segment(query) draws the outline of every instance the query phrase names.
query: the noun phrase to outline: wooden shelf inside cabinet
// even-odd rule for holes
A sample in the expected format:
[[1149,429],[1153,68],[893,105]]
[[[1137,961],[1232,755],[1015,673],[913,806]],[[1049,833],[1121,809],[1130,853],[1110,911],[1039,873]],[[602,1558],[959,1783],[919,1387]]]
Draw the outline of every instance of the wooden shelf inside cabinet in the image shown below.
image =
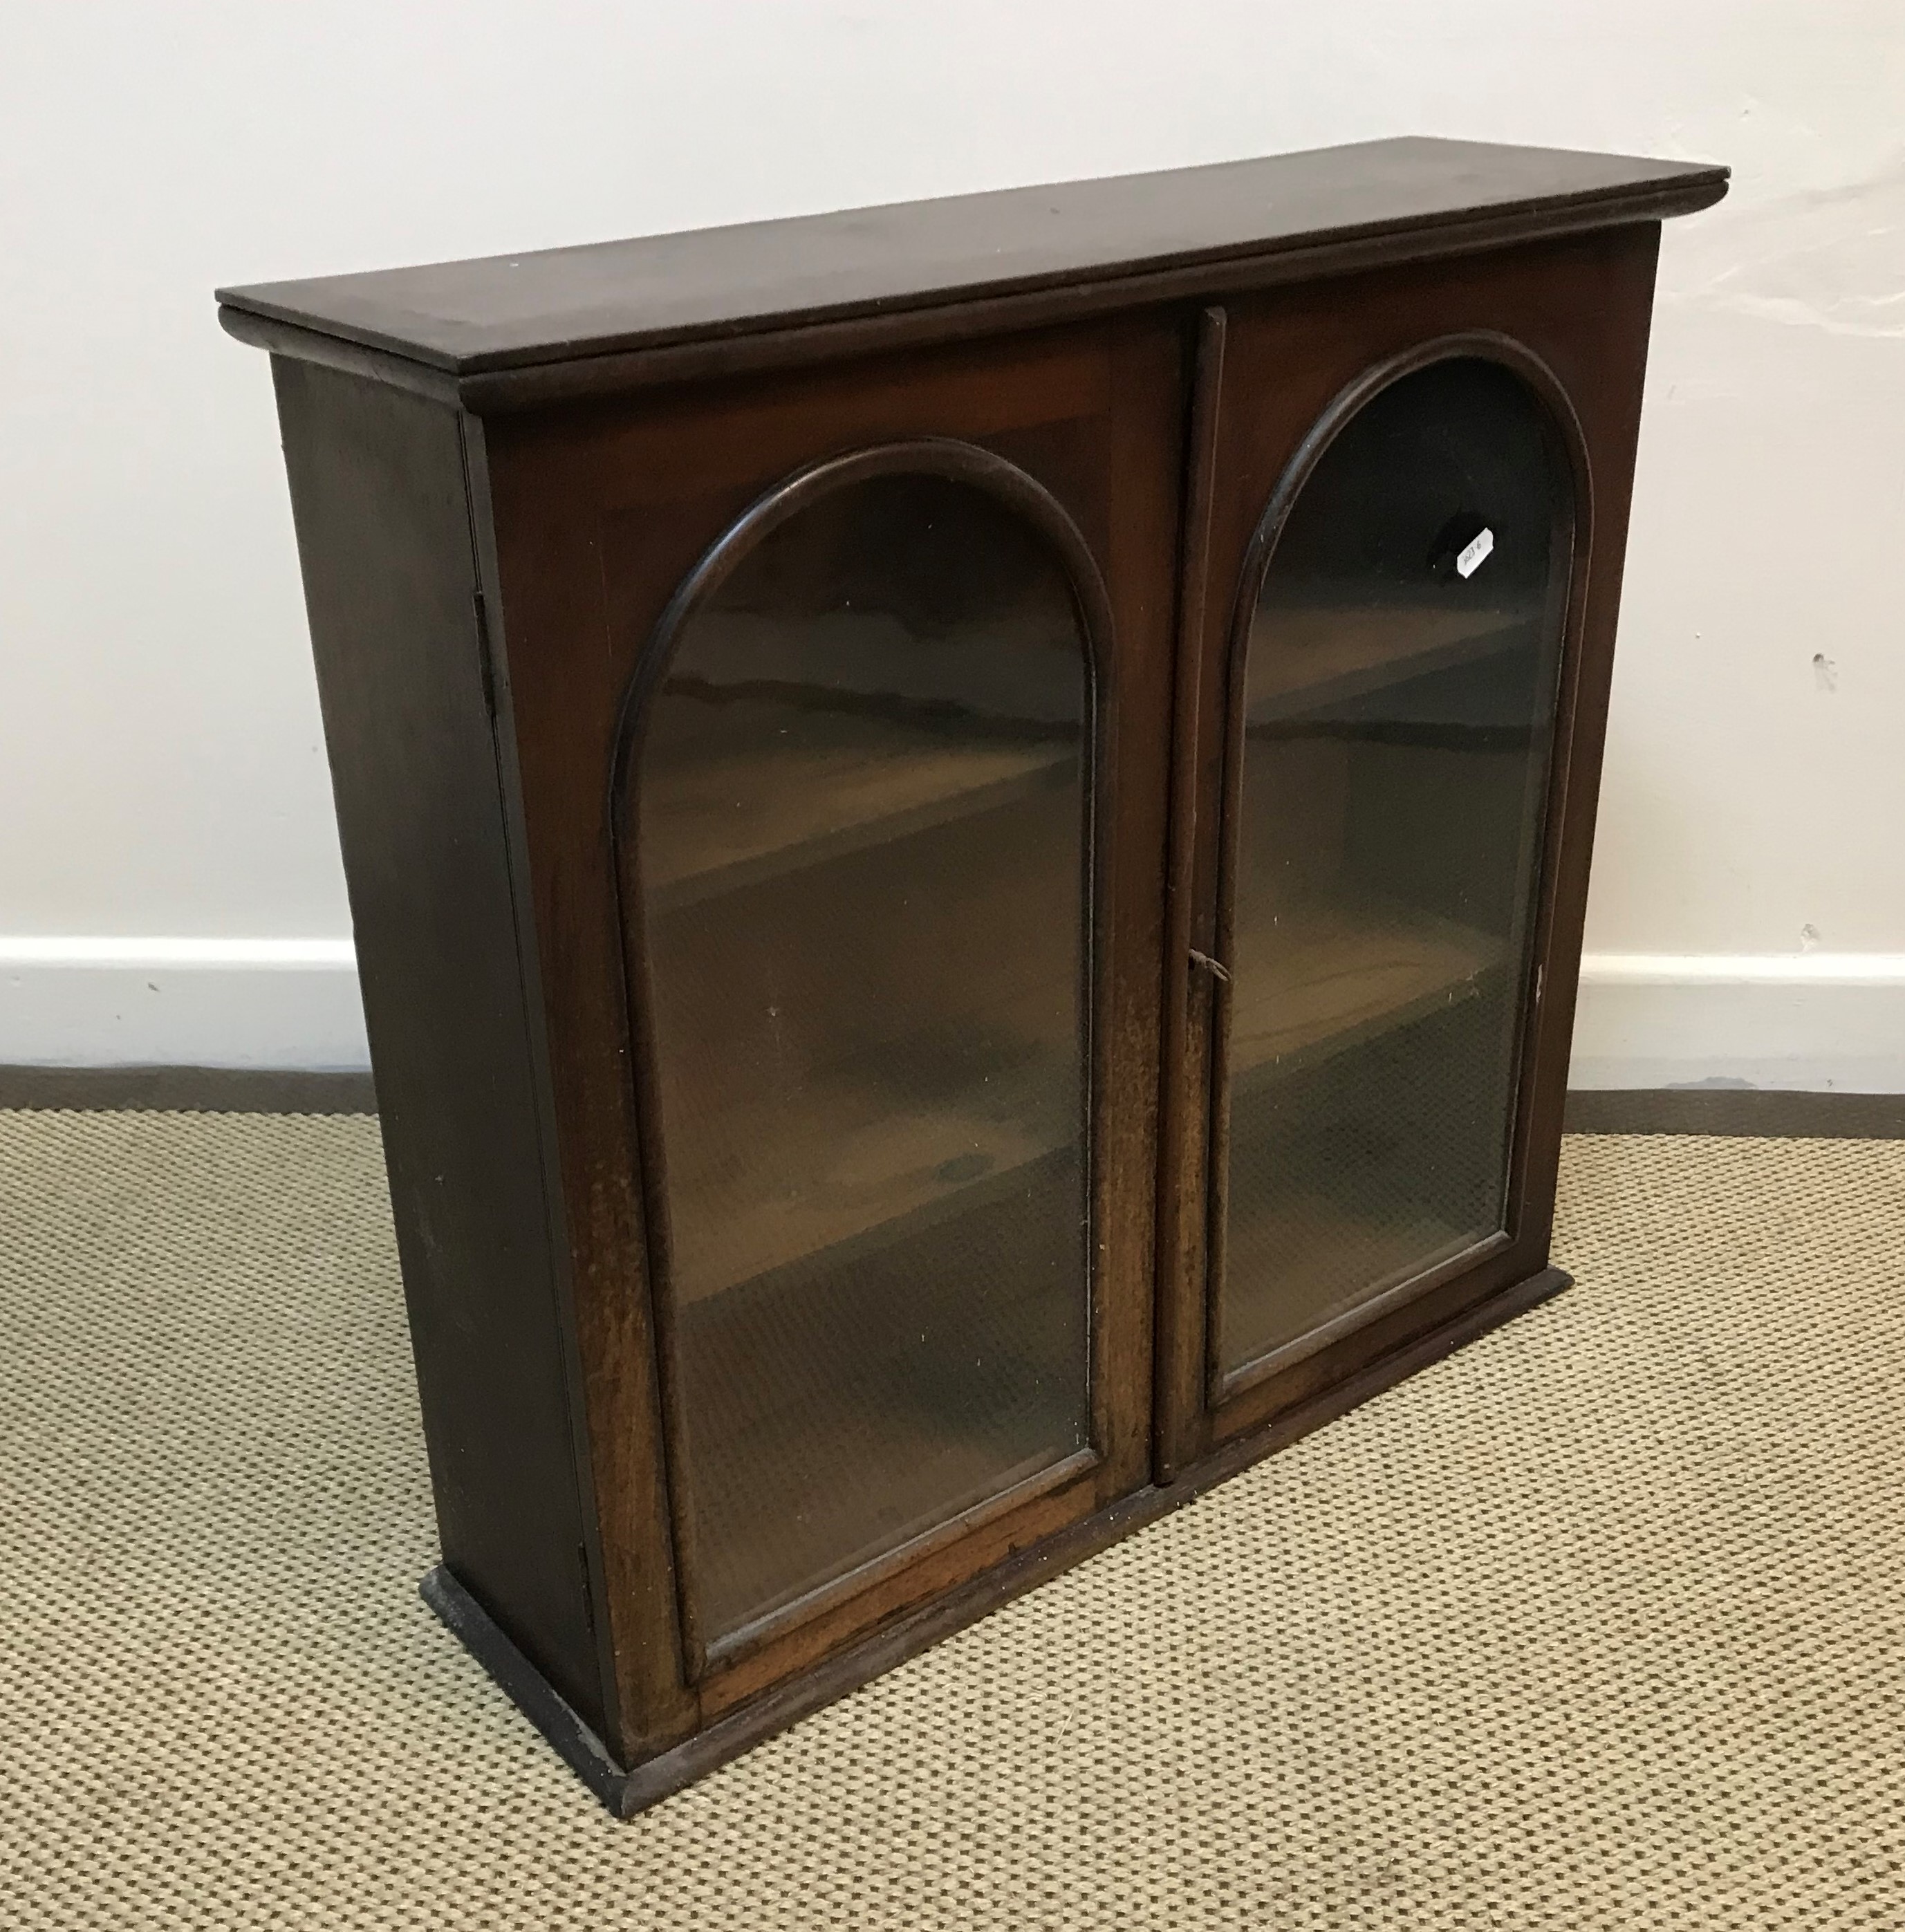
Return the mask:
[[1254,629],[1248,722],[1252,727],[1288,719],[1396,684],[1486,658],[1514,647],[1526,638],[1526,622],[1506,612],[1413,603],[1349,608],[1329,606],[1275,608],[1260,617]]
[[1076,1269],[1064,1237],[1077,1169],[1061,1155],[960,1190],[928,1208],[684,1308],[680,1318],[692,1336],[704,1509],[730,1530],[710,1554],[707,1587],[716,1624],[728,1604],[772,1610],[812,1546],[886,1548],[1076,1450],[1080,1438],[1060,1425],[1052,1405],[1083,1342],[1084,1295],[1068,1306],[1042,1288]]
[[1501,943],[1491,935],[1424,911],[1372,899],[1357,904],[1295,903],[1233,936],[1235,976],[1231,997],[1229,1034],[1232,1078],[1267,1078],[1352,1046],[1375,1035],[1478,995],[1484,976],[1502,963]]
[[1000,736],[982,743],[890,717],[742,699],[731,706],[754,727],[746,749],[722,759],[683,760],[678,778],[658,758],[650,818],[644,826],[641,865],[650,907],[663,913],[977,813],[997,809],[1072,781],[1079,752],[1076,735]]
[[823,1252],[879,1238],[936,1210],[956,1210],[968,1195],[1010,1186],[1010,1176],[1075,1142],[1082,1124],[1051,1098],[1067,1088],[1034,1058],[972,1080],[964,1091],[908,1109],[896,1108],[891,1091],[843,1074],[814,1082],[794,1106],[749,1106],[746,1096],[723,1096],[719,1137],[695,1133],[689,1144],[708,1153],[705,1173],[677,1164],[670,1178],[679,1194],[708,1203],[696,1217],[695,1246],[675,1249],[676,1269],[689,1299],[706,1298]]

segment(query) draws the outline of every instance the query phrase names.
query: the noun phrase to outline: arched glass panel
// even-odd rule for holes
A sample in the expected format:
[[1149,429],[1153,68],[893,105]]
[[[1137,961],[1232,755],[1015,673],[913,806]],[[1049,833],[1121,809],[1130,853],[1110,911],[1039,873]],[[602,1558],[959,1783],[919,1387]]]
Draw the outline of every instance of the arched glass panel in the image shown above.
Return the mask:
[[1250,630],[1228,946],[1231,973],[1222,1049],[1228,1076],[1218,1364],[1232,1372],[1304,1338],[1503,1226],[1533,902],[1554,720],[1572,512],[1565,460],[1534,394],[1501,364],[1467,357],[1432,364],[1385,386],[1341,429],[1300,491],[1276,543]]
[[688,620],[644,723],[634,818],[658,1107],[680,1447],[676,1507],[688,1516],[698,1625],[708,1642],[1078,1450],[1087,1441],[1086,772],[1090,662],[1066,571],[1041,533],[976,485],[910,472],[842,485],[773,529]]

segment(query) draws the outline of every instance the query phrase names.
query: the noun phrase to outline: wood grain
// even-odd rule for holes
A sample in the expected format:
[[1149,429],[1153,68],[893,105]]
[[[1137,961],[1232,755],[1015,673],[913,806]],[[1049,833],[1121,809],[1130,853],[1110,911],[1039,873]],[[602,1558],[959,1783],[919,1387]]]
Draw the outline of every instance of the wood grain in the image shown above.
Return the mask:
[[1606,224],[1688,211],[1720,198],[1726,171],[1713,165],[1411,137],[1139,176],[1064,183],[573,248],[220,291],[227,308],[299,326],[462,374],[596,358],[713,334],[726,340],[826,319],[902,316],[910,310],[1090,284],[1141,271],[1205,266],[1228,272],[1240,260],[1369,242],[1460,243],[1465,224],[1495,215],[1494,242],[1526,238],[1570,218]]

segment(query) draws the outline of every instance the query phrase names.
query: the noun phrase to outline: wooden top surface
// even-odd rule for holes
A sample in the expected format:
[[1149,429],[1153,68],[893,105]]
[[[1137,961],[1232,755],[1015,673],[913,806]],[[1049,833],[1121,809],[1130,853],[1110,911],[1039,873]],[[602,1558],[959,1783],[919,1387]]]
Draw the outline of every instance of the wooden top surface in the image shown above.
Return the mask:
[[460,375],[875,314],[1297,251],[1318,254],[1324,272],[1329,249],[1392,236],[1458,247],[1479,227],[1496,242],[1575,226],[1692,212],[1724,194],[1728,170],[1716,165],[1410,137],[1204,166],[994,192],[430,266],[224,289],[218,298],[227,308],[304,328]]

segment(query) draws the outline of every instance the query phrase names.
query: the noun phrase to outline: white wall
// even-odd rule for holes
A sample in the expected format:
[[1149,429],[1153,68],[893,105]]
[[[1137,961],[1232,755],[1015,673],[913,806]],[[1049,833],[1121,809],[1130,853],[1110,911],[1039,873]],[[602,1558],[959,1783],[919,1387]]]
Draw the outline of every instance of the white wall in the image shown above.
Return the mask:
[[1577,1078],[1715,1078],[1905,1088],[1905,770],[1896,726],[1905,716],[1905,10],[1892,1],[1340,0],[1324,8],[1282,0],[968,0],[941,6],[726,0],[604,5],[322,0],[304,6],[0,1],[0,1060],[166,1060],[337,1065],[362,1054],[348,970],[347,926],[266,362],[217,329],[213,284],[327,272],[1024,182],[1180,164],[1412,130],[1724,160],[1738,170],[1730,202],[1668,230],[1593,905]]

